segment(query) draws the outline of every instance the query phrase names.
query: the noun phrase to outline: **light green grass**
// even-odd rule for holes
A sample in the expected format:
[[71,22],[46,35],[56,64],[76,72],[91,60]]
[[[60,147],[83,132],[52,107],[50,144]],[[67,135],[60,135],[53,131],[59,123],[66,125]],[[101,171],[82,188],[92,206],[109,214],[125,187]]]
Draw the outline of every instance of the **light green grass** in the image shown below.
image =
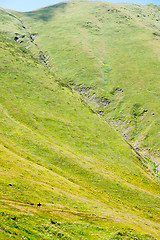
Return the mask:
[[[1,189],[0,208],[0,239],[7,239],[133,239],[154,239],[159,237],[159,217],[160,213],[159,188],[158,181],[147,165],[146,161],[139,158],[119,135],[104,120],[94,113],[76,92],[59,84],[62,80],[54,74],[37,60],[31,49],[27,50],[24,46],[10,38],[11,34],[7,34],[2,31],[1,36],[1,45],[0,116],[0,185]],[[17,31],[15,26],[11,32]],[[42,206],[36,207],[40,201]],[[99,92],[101,88],[99,84]]]
[[[31,26],[32,31],[40,33],[36,40],[44,50],[48,51],[51,57],[51,62],[54,72],[61,77],[63,82],[92,87],[96,93],[98,97],[104,96],[110,99],[111,103],[108,107],[96,109],[104,111],[105,119],[121,120],[125,123],[125,127],[132,126],[128,134],[130,141],[134,142],[139,140],[139,145],[146,148],[153,155],[159,156],[159,143],[160,139],[159,130],[159,111],[160,107],[159,102],[159,80],[160,74],[159,69],[160,61],[160,41],[159,37],[160,29],[159,6],[149,5],[144,6],[136,4],[113,4],[105,2],[85,1],[69,1],[35,11],[21,14],[21,17],[27,26]],[[139,105],[139,116],[134,120],[133,109],[135,104]],[[112,93],[115,88],[123,89],[123,95],[119,96]],[[140,136],[143,132],[143,141]],[[90,105],[94,108],[94,103]]]

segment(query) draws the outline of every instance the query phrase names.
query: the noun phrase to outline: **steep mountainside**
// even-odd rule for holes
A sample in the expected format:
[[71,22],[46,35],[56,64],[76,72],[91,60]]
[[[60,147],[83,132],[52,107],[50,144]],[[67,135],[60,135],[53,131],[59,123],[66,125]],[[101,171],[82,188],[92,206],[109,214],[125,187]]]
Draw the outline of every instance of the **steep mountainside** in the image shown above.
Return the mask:
[[[86,40],[86,51],[81,34],[78,39],[82,44],[73,45],[70,52],[66,39],[67,35],[60,32],[64,29],[67,33],[67,19],[71,22],[71,16],[75,17],[75,12],[70,9],[70,15],[66,14],[66,23],[59,31],[59,46],[58,42],[58,27],[53,34],[48,24],[57,15],[62,19],[56,24],[62,24],[66,3],[62,3],[36,12],[22,14],[12,11],[1,9],[1,59],[0,66],[1,70],[0,89],[0,213],[0,239],[109,239],[159,239],[160,230],[160,188],[158,179],[147,161],[139,155],[126,142],[107,122],[105,118],[114,114],[107,109],[110,105],[108,87],[112,70],[106,73],[106,88],[101,78],[95,78],[102,66],[98,58],[99,51],[94,44],[94,39]],[[72,76],[78,67],[71,58],[76,51],[79,64],[79,74],[75,80]],[[101,116],[96,112],[95,103],[99,112],[101,103],[108,105],[104,110],[107,115]],[[48,28],[51,34],[50,38],[55,37],[55,46],[45,36]],[[92,45],[96,55],[87,54],[88,43]],[[103,4],[95,2],[91,4],[84,2],[92,14],[94,4]],[[78,7],[79,2],[71,2],[66,4],[69,12],[70,6]],[[83,79],[81,70],[86,63],[87,69]],[[122,94],[121,98],[126,98],[125,107],[128,103],[129,96]],[[94,96],[95,100],[90,102],[89,92]],[[122,90],[112,95],[114,100]],[[35,16],[39,18],[36,31]],[[65,40],[62,45],[62,34]],[[86,33],[90,37],[88,27]],[[79,46],[84,47],[78,51]],[[60,48],[66,50],[61,52]],[[77,31],[74,26],[73,31]]]
[[158,165],[160,162],[160,154],[159,150],[160,136],[160,117],[160,82],[160,72],[159,68],[160,64],[160,6],[148,5],[144,6],[136,4],[113,4],[105,2],[85,1],[72,1],[62,3],[35,11],[19,15],[23,19],[26,26],[33,32],[39,34],[35,37],[35,41],[39,44],[43,51],[47,51],[50,57],[50,63],[54,72],[60,77],[61,76],[63,82],[69,84],[83,96],[93,109],[102,115],[122,133],[126,139],[130,142],[145,156],[157,160]]

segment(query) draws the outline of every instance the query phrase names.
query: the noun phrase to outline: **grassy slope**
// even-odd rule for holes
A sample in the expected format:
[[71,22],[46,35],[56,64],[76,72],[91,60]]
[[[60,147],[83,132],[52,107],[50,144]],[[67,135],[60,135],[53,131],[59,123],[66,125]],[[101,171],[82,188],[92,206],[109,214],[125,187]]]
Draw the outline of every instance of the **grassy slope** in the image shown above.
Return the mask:
[[[53,71],[62,77],[63,81],[80,85],[91,86],[96,92],[97,96],[105,96],[112,102],[106,108],[98,107],[98,110],[104,111],[105,118],[114,120],[115,122],[120,119],[125,122],[124,129],[128,127],[128,135],[130,140],[136,143],[137,146],[145,147],[150,153],[159,156],[159,144],[160,140],[159,125],[159,89],[160,39],[159,41],[160,29],[159,6],[149,5],[144,6],[136,4],[113,4],[105,2],[72,1],[66,2],[21,15],[26,25],[39,34],[36,40],[44,50],[48,51],[52,59]],[[92,107],[97,108],[95,104],[91,103]],[[115,91],[117,88],[124,91]]]
[[[32,56],[32,53],[3,33],[1,33],[1,60],[0,129],[0,149],[1,193],[0,208],[1,226],[0,239],[86,239],[119,239],[129,237],[130,239],[137,236],[138,239],[152,239],[151,236],[141,236],[137,233],[150,234],[158,239],[159,231],[159,185],[153,180],[140,160],[130,148],[106,122],[90,110],[77,93],[73,92],[68,88],[61,86],[57,83],[58,79],[46,68]],[[39,201],[43,204],[39,209],[36,205]],[[11,31],[17,31],[14,23]]]

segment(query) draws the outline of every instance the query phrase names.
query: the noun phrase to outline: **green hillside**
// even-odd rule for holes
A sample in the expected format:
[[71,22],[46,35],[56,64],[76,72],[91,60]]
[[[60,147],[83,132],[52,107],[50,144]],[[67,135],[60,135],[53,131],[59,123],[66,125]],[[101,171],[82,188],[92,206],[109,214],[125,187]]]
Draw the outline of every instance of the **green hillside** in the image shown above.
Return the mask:
[[34,39],[44,51],[48,51],[53,71],[60,77],[61,76],[63,82],[68,83],[75,89],[82,94],[91,107],[101,114],[121,132],[125,137],[130,142],[147,157],[151,157],[160,163],[160,154],[159,150],[160,134],[159,130],[160,100],[160,86],[159,82],[160,76],[160,6],[148,5],[144,6],[136,4],[113,4],[105,2],[87,1],[72,1],[62,3],[31,12],[19,15],[23,20],[26,27],[39,35]]
[[[135,152],[117,132],[107,122],[108,116],[113,117],[116,111],[109,111],[110,105],[103,110],[107,112],[104,117],[99,115],[96,111],[101,111],[99,106],[95,109],[96,100],[92,101],[86,97],[88,88],[91,94],[101,99],[100,104],[107,102],[112,94],[113,102],[119,95],[110,93],[108,82],[112,80],[109,62],[105,62],[105,79],[102,78],[104,65],[98,59],[100,46],[103,46],[102,35],[96,48],[94,44],[99,35],[89,33],[91,29],[82,31],[86,37],[77,37],[81,44],[73,45],[69,51],[70,42],[66,40],[71,34],[69,26],[67,31],[67,18],[70,24],[78,24],[72,21],[76,14],[71,7],[77,8],[78,2],[70,2],[52,6],[35,12],[22,14],[7,10],[1,9],[1,47],[0,112],[0,195],[0,239],[114,239],[159,239],[160,230],[160,188],[158,179],[147,161]],[[98,2],[89,3],[83,2],[84,6],[77,16],[77,23],[81,18],[83,9],[92,13],[97,9],[96,4],[101,5],[101,11],[106,9]],[[153,135],[148,141],[155,137],[154,133],[156,124],[158,107],[154,111],[156,120],[150,129]],[[131,91],[122,96],[126,101],[122,107],[129,105]],[[55,43],[50,42],[46,34],[47,28],[50,33],[50,38],[55,38]],[[95,50],[94,56],[88,53],[89,44]],[[61,29],[53,25],[62,24],[66,23]],[[82,25],[79,30],[74,27],[72,33],[81,31]],[[84,64],[86,68],[86,74],[81,74]],[[120,116],[125,117],[130,113],[126,111]],[[148,115],[148,125],[151,119]],[[121,113],[120,107],[117,116]],[[70,11],[69,15],[64,11]],[[59,20],[53,19],[59,16]],[[77,53],[77,59],[73,56]],[[131,8],[130,13],[135,10]],[[108,54],[106,49],[106,60]],[[137,114],[137,107],[134,108]],[[154,91],[158,91],[155,86]],[[146,114],[150,114],[149,109]],[[36,205],[41,202],[41,206]],[[64,37],[62,45],[62,36]]]

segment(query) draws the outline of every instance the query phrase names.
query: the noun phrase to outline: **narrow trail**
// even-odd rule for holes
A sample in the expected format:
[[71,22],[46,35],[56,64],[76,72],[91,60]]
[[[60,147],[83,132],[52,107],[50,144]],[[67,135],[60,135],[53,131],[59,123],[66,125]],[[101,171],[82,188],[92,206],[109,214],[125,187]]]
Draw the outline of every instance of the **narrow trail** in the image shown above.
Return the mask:
[[[100,212],[100,214],[91,213],[93,212],[87,213],[83,212],[72,209],[66,209],[69,207],[66,207],[58,205],[57,206],[53,204],[44,203],[39,207],[25,203],[19,202],[18,201],[6,200],[2,199],[4,200],[0,200],[1,205],[2,204],[6,204],[6,208],[8,205],[14,209],[14,208],[21,212],[19,213],[21,214],[25,214],[30,215],[34,214],[41,215],[41,212],[45,212],[49,215],[51,216],[54,214],[52,213],[57,214],[62,216],[64,213],[65,217],[67,213],[71,218],[73,216],[86,219],[96,220],[100,220],[106,222],[110,221],[113,222],[125,223],[129,223],[134,226],[135,225],[140,226],[145,224],[146,225],[152,226],[154,228],[159,228],[159,223],[155,222],[147,218],[139,216],[139,215],[122,211],[122,216],[114,217],[113,218],[113,214],[112,214],[105,216],[105,215],[110,213],[106,212],[104,213],[106,214],[102,216]],[[125,218],[124,219],[124,214],[127,214]]]

